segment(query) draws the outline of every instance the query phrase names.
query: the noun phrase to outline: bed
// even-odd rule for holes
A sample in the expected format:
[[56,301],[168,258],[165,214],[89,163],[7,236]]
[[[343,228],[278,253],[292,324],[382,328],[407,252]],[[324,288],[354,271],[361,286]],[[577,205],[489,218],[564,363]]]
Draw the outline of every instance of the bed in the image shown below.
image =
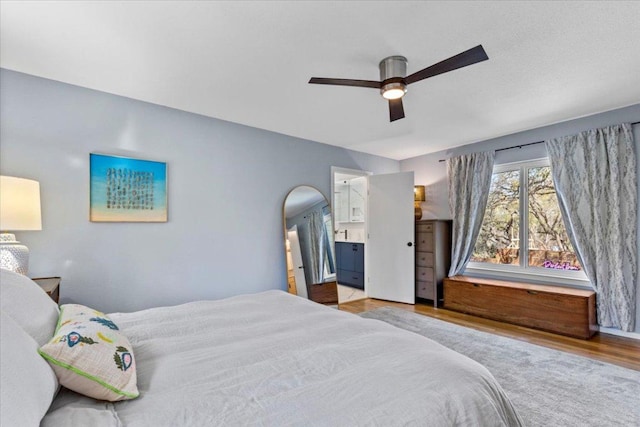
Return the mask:
[[[108,315],[128,339],[134,353],[139,396],[129,400],[107,402],[90,398],[55,385],[52,392],[43,393],[55,377],[46,362],[35,350],[57,327],[56,323],[35,329],[37,337],[17,337],[18,330],[8,331],[9,326],[22,326],[20,317],[36,316],[24,312],[27,298],[20,294],[20,302],[13,301],[23,290],[8,292],[4,282],[17,280],[2,272],[2,425],[83,426],[172,426],[255,425],[266,426],[421,425],[444,426],[520,426],[521,420],[499,384],[483,366],[431,340],[376,320],[365,319],[277,290],[213,301],[202,301],[129,313],[113,313]],[[27,376],[40,378],[27,378],[19,385],[9,379],[17,368],[9,363],[25,364],[30,359]],[[27,349],[19,358],[5,350],[7,339]],[[46,316],[40,306],[36,315],[51,320],[57,308]],[[34,283],[25,278],[19,280],[22,287]],[[25,424],[16,424],[11,417],[19,417]],[[24,418],[27,410],[35,421]],[[39,297],[37,303],[42,306],[46,301]],[[36,395],[39,402],[27,402]]]

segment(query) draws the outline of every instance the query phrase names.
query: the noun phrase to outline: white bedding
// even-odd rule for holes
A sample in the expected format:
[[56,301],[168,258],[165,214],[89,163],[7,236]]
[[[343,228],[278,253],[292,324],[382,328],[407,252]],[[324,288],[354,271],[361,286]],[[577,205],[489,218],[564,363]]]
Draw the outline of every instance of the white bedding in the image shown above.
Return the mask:
[[95,401],[65,390],[57,397],[43,422],[42,426],[223,426],[246,425],[275,426],[351,426],[360,425],[383,426],[405,425],[454,426],[520,426],[521,422],[510,402],[491,374],[481,365],[435,342],[376,320],[365,319],[311,302],[278,290],[214,301],[204,301],[131,313],[110,314],[134,347],[140,398],[113,404]]

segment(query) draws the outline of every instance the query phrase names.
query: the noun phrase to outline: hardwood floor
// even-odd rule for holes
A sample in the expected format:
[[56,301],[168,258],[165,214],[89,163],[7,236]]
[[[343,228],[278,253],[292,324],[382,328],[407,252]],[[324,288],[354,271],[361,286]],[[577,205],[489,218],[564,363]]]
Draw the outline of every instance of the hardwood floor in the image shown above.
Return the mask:
[[419,303],[413,305],[397,303],[368,298],[339,304],[339,309],[353,313],[358,313],[386,306],[391,306],[428,316],[467,327],[567,352],[640,371],[640,340],[599,333],[588,340],[577,339],[504,323],[456,312],[442,308],[434,308],[430,305]]

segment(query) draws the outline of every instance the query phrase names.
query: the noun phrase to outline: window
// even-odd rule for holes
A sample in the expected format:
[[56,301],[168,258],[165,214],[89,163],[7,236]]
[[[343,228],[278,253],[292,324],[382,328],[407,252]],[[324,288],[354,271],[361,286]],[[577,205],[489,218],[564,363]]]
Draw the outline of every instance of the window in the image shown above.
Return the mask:
[[555,192],[548,159],[535,161],[499,165],[494,168],[488,201],[482,225],[469,266],[470,269],[494,270],[526,275],[564,277],[568,279],[586,280],[569,239],[562,218]]

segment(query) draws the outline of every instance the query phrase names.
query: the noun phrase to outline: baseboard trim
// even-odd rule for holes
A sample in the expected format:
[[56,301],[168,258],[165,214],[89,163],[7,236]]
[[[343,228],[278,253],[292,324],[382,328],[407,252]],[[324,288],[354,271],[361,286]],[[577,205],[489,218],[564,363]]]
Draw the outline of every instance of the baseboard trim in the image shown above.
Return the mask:
[[602,333],[629,338],[637,340],[640,340],[640,333],[634,332],[630,332],[622,331],[618,329],[612,328],[599,327],[599,332]]

